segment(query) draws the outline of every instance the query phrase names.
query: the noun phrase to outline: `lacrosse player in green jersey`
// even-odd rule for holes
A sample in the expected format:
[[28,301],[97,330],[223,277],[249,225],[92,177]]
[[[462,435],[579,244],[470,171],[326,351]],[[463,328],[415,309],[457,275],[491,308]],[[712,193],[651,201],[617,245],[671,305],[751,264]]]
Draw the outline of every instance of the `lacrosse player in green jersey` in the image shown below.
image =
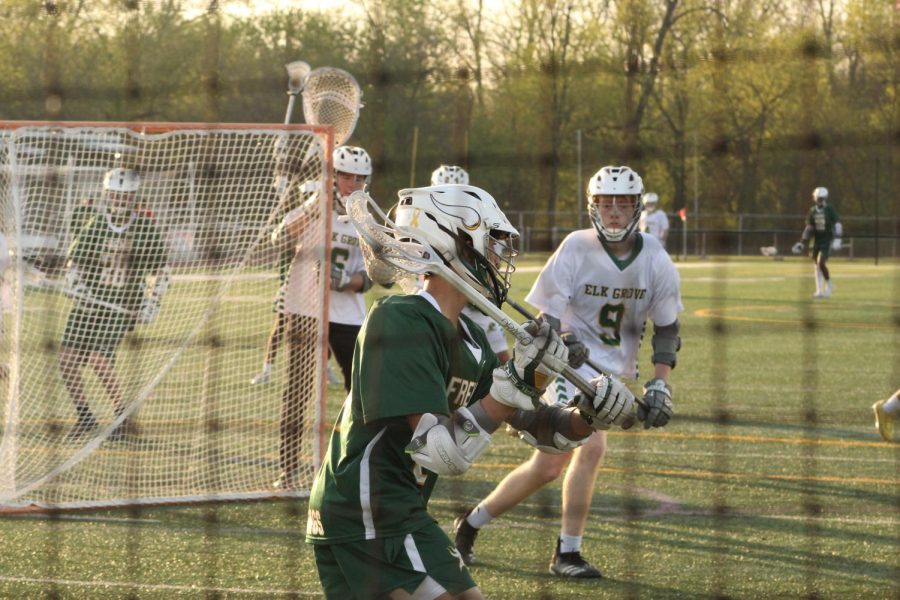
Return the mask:
[[826,202],[829,194],[826,187],[816,187],[812,193],[814,205],[809,212],[806,225],[799,241],[792,248],[793,254],[801,254],[808,241],[812,239],[812,259],[815,263],[816,291],[813,295],[814,298],[826,298],[832,295],[833,287],[827,263],[831,250],[837,250],[841,249],[842,226],[839,215],[833,207]]
[[[98,425],[86,398],[81,371],[86,364],[92,367],[111,399],[116,416],[121,415],[125,407],[115,363],[116,351],[124,337],[138,323],[151,323],[157,315],[162,297],[168,287],[167,256],[166,247],[157,228],[150,219],[136,211],[136,198],[140,183],[139,173],[129,169],[113,169],[106,173],[103,182],[104,208],[88,220],[75,237],[68,254],[66,284],[74,305],[67,318],[58,358],[62,379],[76,411],[77,421],[67,439],[78,439],[97,429]],[[110,440],[121,440],[131,429],[125,420],[111,433]]]
[[[579,445],[597,427],[623,424],[635,410],[635,398],[616,380],[598,377],[593,397],[582,396],[577,406],[589,416],[590,426],[575,408],[550,407],[535,402],[548,384],[566,365],[568,350],[547,322],[525,324],[533,338],[530,343],[516,342],[510,361],[501,367],[482,330],[461,313],[468,297],[441,275],[430,272],[420,293],[392,295],[378,300],[371,308],[357,340],[353,359],[351,391],[340,412],[310,496],[306,540],[313,545],[317,567],[326,598],[483,598],[452,542],[426,509],[438,475],[461,476],[488,447],[491,435],[503,420],[527,433],[529,443],[549,451],[564,452]],[[394,235],[421,244],[429,258],[437,255],[476,292],[500,307],[507,294],[518,234],[489,194],[474,186],[442,185],[399,191]]]

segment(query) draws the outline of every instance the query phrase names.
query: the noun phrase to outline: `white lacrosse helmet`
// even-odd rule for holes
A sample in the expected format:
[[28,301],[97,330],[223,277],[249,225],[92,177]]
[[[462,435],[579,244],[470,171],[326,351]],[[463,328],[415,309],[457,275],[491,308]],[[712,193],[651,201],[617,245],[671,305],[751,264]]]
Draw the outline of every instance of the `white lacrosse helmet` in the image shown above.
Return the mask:
[[370,156],[363,148],[351,146],[339,146],[333,150],[333,167],[334,171],[366,176],[368,180],[372,173],[372,162]]
[[[644,190],[642,179],[639,175],[627,166],[607,166],[600,169],[589,181],[587,188],[587,200],[589,216],[601,240],[608,242],[618,242],[624,240],[634,231],[638,224],[643,206],[641,200],[641,196]],[[609,228],[604,225],[597,203],[593,201],[595,196],[635,196],[635,205],[633,213],[627,225],[621,228]]]
[[825,201],[828,197],[829,193],[827,188],[823,187],[817,187],[812,191],[813,201],[818,204],[820,200]]
[[452,184],[456,184],[469,185],[469,175],[464,169],[458,166],[450,165],[442,165],[434,170],[431,176],[431,185]]
[[649,209],[653,208],[654,209],[658,207],[658,195],[652,192],[648,192],[643,195],[642,199],[644,206]]
[[140,186],[140,175],[135,171],[130,169],[116,168],[106,172],[103,181],[103,190],[122,193],[132,193],[137,192]]
[[395,209],[395,221],[398,238],[407,232],[414,241],[427,243],[436,251],[447,265],[486,298],[499,307],[504,302],[510,285],[509,280],[515,270],[514,260],[518,253],[516,249],[519,234],[500,209],[492,195],[477,187],[455,184],[422,187],[398,191],[399,201]]

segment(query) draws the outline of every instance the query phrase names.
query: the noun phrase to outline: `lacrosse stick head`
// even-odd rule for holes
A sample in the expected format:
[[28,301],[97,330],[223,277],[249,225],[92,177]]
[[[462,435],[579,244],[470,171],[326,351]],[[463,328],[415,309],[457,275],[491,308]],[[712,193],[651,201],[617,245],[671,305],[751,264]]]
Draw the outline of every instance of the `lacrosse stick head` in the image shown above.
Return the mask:
[[353,132],[362,106],[361,99],[362,94],[358,83],[351,74],[341,69],[330,67],[322,67],[314,70],[306,76],[302,91],[304,120],[310,125],[333,125],[335,138],[334,146],[344,145]]
[[[491,195],[478,187],[459,185],[442,185],[400,190],[393,221],[381,213],[383,223],[379,226],[373,217],[361,231],[359,223],[367,219],[360,211],[359,191],[348,198],[348,214],[374,257],[391,267],[413,275],[424,274],[444,274],[449,269],[469,287],[499,308],[506,298],[517,252],[518,233],[506,218]],[[384,265],[372,264],[373,270],[380,271]],[[376,281],[380,280],[370,271],[369,275]]]
[[295,96],[300,93],[303,88],[306,77],[310,74],[311,68],[309,64],[303,61],[294,61],[285,65],[288,76],[288,94]]
[[425,274],[439,267],[441,263],[440,258],[430,248],[410,239],[402,233],[398,232],[396,225],[363,189],[351,194],[346,200],[346,217],[360,235],[360,245],[368,275],[374,282],[385,286],[398,283],[403,290],[409,293],[421,288],[421,283]]

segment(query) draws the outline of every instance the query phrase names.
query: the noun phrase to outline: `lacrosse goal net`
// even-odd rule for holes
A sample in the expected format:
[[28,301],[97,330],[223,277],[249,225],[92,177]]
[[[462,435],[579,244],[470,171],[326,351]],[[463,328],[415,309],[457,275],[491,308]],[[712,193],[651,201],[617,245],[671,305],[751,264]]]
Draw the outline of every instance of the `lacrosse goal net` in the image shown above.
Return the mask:
[[[56,508],[199,501],[306,494],[320,460],[325,390],[327,278],[319,277],[328,260],[332,129],[318,126],[154,123],[136,124],[0,122],[0,231],[8,248],[3,271],[3,308],[0,352],[0,509]],[[286,381],[287,347],[282,343],[269,384],[250,384],[261,366],[276,314],[275,302],[284,273],[298,247],[304,257],[303,268],[314,271],[302,302],[318,319],[304,319],[305,379],[289,383],[307,390],[302,408],[303,434],[284,443],[298,445],[300,464],[292,489],[272,488],[279,475],[281,397]],[[120,305],[87,286],[74,287],[68,277],[76,245],[102,253],[111,244],[126,244],[126,269],[145,264],[163,268],[169,286],[156,287],[158,311],[144,319],[137,304]],[[124,220],[135,234],[120,233],[96,244],[96,233],[123,228],[104,189],[104,176],[113,169],[130,169],[140,175],[133,216]],[[72,377],[64,377],[61,356],[77,329],[76,369],[97,427],[73,437],[76,414]],[[274,246],[272,234],[287,213],[316,194],[310,219],[297,244]],[[149,294],[154,278],[137,272],[139,294]]]

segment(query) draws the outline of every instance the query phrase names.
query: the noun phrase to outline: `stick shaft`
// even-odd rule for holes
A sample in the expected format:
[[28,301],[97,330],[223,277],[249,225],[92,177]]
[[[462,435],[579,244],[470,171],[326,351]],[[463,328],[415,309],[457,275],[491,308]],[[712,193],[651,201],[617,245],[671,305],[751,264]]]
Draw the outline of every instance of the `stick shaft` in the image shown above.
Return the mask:
[[[518,340],[524,342],[530,342],[533,338],[524,328],[509,317],[500,309],[471,287],[447,266],[442,263],[437,266],[440,271],[440,275],[445,279],[467,298],[469,302],[498,323],[508,331]],[[561,375],[573,384],[581,391],[592,396],[596,393],[595,387],[571,367],[567,366],[562,370]]]

